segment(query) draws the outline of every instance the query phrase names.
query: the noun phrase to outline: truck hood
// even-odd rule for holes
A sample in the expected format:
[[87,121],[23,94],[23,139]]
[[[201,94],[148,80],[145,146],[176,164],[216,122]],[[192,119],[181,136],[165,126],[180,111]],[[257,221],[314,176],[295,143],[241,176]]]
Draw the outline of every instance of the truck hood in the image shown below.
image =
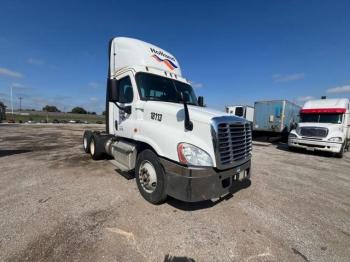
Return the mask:
[[327,128],[328,130],[328,136],[326,137],[340,136],[341,138],[344,134],[343,133],[343,128],[342,124],[321,123],[320,123],[300,123],[299,122],[298,127],[316,127]]
[[337,124],[323,123],[310,123],[304,122],[306,123],[299,123],[298,126],[301,127],[318,127],[327,128],[331,128],[335,126],[337,127],[342,125]]
[[[232,118],[232,120],[246,122],[245,118],[242,118],[228,114],[222,111],[217,110],[206,107],[202,107],[190,105],[188,105],[189,114],[191,122],[195,122],[210,123],[212,118],[216,117],[225,116]],[[176,115],[178,120],[184,119],[184,108],[183,104],[172,103],[168,102],[152,101],[145,102],[150,106],[158,109],[160,113],[165,113],[169,115]]]
[[155,101],[140,101],[135,108],[135,112],[140,112],[138,121],[139,131],[135,136],[136,140],[143,141],[152,146],[159,155],[178,162],[177,147],[179,143],[186,143],[194,145],[208,153],[216,166],[216,157],[214,149],[211,124],[214,118],[218,121],[237,122],[247,123],[245,119],[237,117],[215,110],[205,107],[191,106],[190,104],[188,107],[190,119],[193,124],[193,131],[185,130],[184,124],[185,116],[185,112],[183,104]]

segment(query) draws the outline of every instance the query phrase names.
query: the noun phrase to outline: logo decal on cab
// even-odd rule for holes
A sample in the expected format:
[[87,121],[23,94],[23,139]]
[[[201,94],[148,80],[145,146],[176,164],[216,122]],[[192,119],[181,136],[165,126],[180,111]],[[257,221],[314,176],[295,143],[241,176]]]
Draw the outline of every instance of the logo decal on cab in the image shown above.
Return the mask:
[[156,59],[158,62],[162,62],[171,70],[173,70],[178,67],[173,63],[173,62],[168,59],[162,59],[156,55],[155,54],[151,56]]

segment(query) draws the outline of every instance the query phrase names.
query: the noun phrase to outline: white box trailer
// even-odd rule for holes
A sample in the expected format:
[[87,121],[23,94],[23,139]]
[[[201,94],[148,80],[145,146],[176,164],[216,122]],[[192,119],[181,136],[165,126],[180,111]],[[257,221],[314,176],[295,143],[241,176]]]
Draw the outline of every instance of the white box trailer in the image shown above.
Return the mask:
[[93,159],[98,159],[106,154],[113,157],[117,166],[123,171],[135,171],[137,185],[142,196],[151,203],[159,203],[165,200],[167,195],[186,201],[200,201],[219,197],[228,193],[233,184],[246,182],[250,179],[251,156],[251,129],[248,121],[237,117],[204,107],[202,97],[197,98],[193,89],[190,84],[182,75],[179,63],[173,55],[158,47],[139,40],[122,37],[118,37],[111,40],[109,50],[109,64],[106,101],[106,132],[86,131],[83,138],[84,151],[91,154]]
[[326,151],[334,153],[339,157],[343,156],[345,150],[349,148],[350,138],[350,121],[349,112],[350,106],[349,99],[343,98],[341,99],[331,99],[311,100],[306,102],[300,112],[300,122],[296,129],[292,130],[288,139],[288,144],[291,149],[296,148],[301,148],[313,151]]
[[247,120],[252,123],[253,123],[254,119],[254,107],[247,105],[235,105],[233,106],[226,106],[225,109],[226,113],[228,113],[236,116],[245,118]]

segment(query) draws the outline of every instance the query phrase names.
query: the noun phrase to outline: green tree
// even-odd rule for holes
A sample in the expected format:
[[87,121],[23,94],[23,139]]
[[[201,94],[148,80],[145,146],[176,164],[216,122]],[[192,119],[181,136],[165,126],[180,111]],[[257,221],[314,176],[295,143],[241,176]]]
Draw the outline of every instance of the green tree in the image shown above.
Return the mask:
[[72,109],[72,113],[81,114],[87,114],[87,112],[84,108],[80,107],[75,107]]
[[60,110],[55,106],[46,105],[42,110],[48,112],[60,112]]

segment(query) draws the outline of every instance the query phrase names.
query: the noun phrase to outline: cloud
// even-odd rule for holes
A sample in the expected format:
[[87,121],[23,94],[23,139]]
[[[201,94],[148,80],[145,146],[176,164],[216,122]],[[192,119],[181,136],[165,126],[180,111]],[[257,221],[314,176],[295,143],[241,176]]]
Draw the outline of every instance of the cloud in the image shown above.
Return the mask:
[[12,87],[15,88],[25,88],[25,86],[23,84],[19,83],[12,83]]
[[101,84],[100,84],[96,82],[89,82],[88,85],[90,88],[97,89],[101,87]]
[[343,85],[345,86],[340,86],[328,89],[327,92],[328,93],[338,93],[336,94],[343,93],[350,93],[350,85]]
[[44,60],[35,58],[28,58],[27,61],[27,63],[34,65],[43,65],[45,63]]
[[99,100],[97,97],[92,97],[91,96],[90,101],[95,102]]
[[301,96],[303,97],[298,97],[297,100],[301,102],[303,102],[314,99],[314,97],[312,96]]
[[189,81],[192,87],[196,89],[202,88],[203,86],[203,84],[199,82],[191,81]]
[[20,73],[15,71],[10,70],[6,68],[0,67],[0,75],[16,78],[22,78],[23,76],[24,75]]
[[11,85],[13,89],[14,94],[18,94],[19,95],[24,96],[27,95],[22,92],[26,92],[31,91],[34,89],[32,88],[17,82],[13,83]]
[[293,73],[295,74],[290,74],[286,75],[278,74],[273,75],[272,78],[274,81],[275,82],[288,82],[292,81],[301,80],[305,78],[305,74],[303,73]]

